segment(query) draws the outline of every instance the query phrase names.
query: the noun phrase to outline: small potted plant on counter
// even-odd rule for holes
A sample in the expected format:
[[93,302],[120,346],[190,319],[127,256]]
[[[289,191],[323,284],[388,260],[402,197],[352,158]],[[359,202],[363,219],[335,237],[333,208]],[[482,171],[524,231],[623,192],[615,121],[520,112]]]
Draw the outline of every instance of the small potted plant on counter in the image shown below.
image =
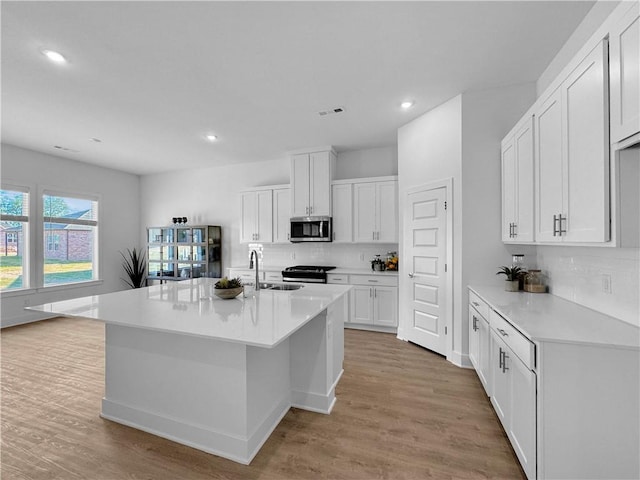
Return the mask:
[[243,285],[239,277],[237,278],[229,279],[226,277],[224,277],[215,283],[214,294],[222,299],[230,299],[234,298],[240,294],[243,289]]
[[502,266],[500,270],[495,274],[498,275],[502,274],[506,276],[505,287],[505,291],[515,292],[519,291],[519,279],[520,275],[527,274],[525,270],[518,266],[509,267],[507,266]]

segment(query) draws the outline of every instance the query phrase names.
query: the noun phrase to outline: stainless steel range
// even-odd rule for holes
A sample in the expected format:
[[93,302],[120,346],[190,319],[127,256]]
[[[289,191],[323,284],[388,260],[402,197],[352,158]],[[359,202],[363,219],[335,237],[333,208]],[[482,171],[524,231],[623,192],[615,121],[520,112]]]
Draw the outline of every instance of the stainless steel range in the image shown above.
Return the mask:
[[337,268],[334,266],[314,266],[298,265],[300,266],[287,267],[282,272],[283,281],[286,282],[313,283],[327,283],[327,271]]

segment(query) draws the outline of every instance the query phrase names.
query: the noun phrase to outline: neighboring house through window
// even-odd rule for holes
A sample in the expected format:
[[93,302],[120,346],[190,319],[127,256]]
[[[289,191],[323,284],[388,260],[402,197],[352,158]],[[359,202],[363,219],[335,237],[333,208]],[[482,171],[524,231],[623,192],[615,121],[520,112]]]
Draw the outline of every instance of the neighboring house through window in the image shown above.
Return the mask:
[[0,291],[16,290],[29,287],[29,202],[29,189],[25,187],[3,184],[0,193],[1,206],[0,215]]

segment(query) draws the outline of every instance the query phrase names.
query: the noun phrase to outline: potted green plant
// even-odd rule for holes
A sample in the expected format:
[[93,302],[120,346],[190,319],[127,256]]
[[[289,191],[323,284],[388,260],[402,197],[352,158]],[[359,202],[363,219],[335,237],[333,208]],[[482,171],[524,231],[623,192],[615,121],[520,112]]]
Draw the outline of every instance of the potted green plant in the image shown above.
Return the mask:
[[221,279],[215,283],[214,294],[220,298],[225,299],[230,299],[234,298],[241,293],[243,289],[243,285],[241,280],[239,277],[231,279],[228,279],[226,276]]
[[121,279],[132,288],[141,288],[146,286],[146,262],[145,253],[139,251],[135,248],[132,250],[127,249],[127,254],[119,252],[123,258],[123,267],[129,279]]
[[519,291],[519,277],[523,274],[527,274],[525,270],[518,266],[509,267],[507,266],[502,266],[500,270],[495,275],[500,275],[502,274],[506,276],[505,287],[505,291],[515,292]]

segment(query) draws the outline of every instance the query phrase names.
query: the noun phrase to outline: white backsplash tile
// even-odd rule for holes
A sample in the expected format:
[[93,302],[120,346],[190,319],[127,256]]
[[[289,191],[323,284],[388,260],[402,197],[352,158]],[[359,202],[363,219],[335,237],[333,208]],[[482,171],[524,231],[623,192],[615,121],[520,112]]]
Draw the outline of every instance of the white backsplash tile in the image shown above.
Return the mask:
[[[537,246],[537,266],[547,277],[550,293],[620,319],[629,323],[640,326],[640,261],[638,248],[559,247],[551,246]],[[606,275],[610,278],[610,293],[605,293],[603,287]]]
[[[371,266],[370,261],[375,258],[375,254],[380,254],[382,259],[386,259],[387,252],[392,251],[398,252],[398,244],[361,245],[332,243],[314,243],[284,244],[262,244],[262,265],[269,266],[283,267],[295,265],[333,265],[345,268],[363,268],[368,270]],[[248,265],[251,248],[247,246],[242,257],[234,258],[233,267]]]

